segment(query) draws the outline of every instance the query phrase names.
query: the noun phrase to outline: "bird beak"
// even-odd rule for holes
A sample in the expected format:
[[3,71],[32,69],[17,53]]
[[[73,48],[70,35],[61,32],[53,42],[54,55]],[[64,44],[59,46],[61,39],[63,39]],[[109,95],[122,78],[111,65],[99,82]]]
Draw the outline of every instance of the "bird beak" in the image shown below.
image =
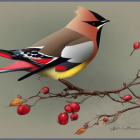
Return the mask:
[[100,22],[105,23],[110,22],[110,20],[103,20]]
[[106,22],[110,22],[110,20],[106,20]]

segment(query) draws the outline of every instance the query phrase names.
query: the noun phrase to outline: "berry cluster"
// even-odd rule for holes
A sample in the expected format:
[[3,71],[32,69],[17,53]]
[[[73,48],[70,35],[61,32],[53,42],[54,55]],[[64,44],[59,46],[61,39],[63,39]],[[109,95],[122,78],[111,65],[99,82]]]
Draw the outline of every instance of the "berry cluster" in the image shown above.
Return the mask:
[[[59,97],[57,96],[65,97],[60,94],[58,94],[50,93],[50,89],[47,87],[43,87],[36,95],[26,98],[28,99],[23,99],[21,95],[18,95],[16,99],[12,100],[9,106],[18,106],[17,111],[18,114],[21,115],[25,115],[29,113],[31,109],[31,107],[35,105],[38,101],[42,99],[46,99],[54,97]],[[80,107],[79,103],[75,102],[71,102],[70,104],[65,105],[64,110],[66,111],[64,112],[63,112],[58,115],[57,122],[62,125],[66,125],[68,123],[69,119],[72,121],[78,120],[79,116],[77,113],[80,109]],[[103,125],[108,124],[112,121],[112,119],[108,119],[113,116],[114,117],[113,121],[118,118],[121,114],[122,113],[128,110],[130,110],[130,108],[123,110],[114,115],[102,115],[98,116],[98,120],[91,126],[98,125],[99,125],[100,118],[102,118],[103,116],[102,123]],[[122,101],[121,101],[114,99],[111,97],[112,100],[123,103],[129,102],[131,103],[135,104],[131,101],[131,102],[129,101],[132,100],[132,96],[129,94],[125,94],[122,98],[118,92],[120,99],[124,100]],[[78,129],[75,134],[77,134],[79,135],[83,133],[89,128],[90,128],[89,123],[90,121],[84,124],[82,128]],[[33,105],[25,104],[28,100],[33,98],[35,97],[39,97],[35,103]],[[123,82],[124,87],[121,89],[128,88],[128,85],[126,85],[126,82]],[[39,94],[44,93],[42,94],[47,95],[44,97]],[[139,96],[135,96],[133,92],[133,94],[134,96],[138,98],[139,98]],[[87,99],[86,97],[84,100]],[[134,107],[137,108],[137,107],[138,106]],[[138,76],[137,78],[139,78]],[[137,80],[136,78],[135,80]],[[108,92],[110,92],[109,90]]]
[[[9,104],[9,108],[11,106],[18,106],[17,111],[18,114],[21,115],[25,115],[29,113],[31,109],[32,106],[27,104],[22,104],[28,101],[28,99],[26,100],[23,99],[21,95],[17,95],[18,98],[15,99],[11,101],[10,106]],[[43,87],[39,92],[38,94],[42,93],[45,94],[49,93],[49,88],[47,87]]]
[[74,112],[78,112],[80,109],[80,107],[78,103],[77,102],[73,102],[69,104],[64,107],[64,110],[67,112],[60,113],[58,117],[57,122],[62,125],[66,125],[68,122],[69,118],[68,113],[71,113],[70,117],[71,121],[74,121],[78,119],[79,117],[77,113]]

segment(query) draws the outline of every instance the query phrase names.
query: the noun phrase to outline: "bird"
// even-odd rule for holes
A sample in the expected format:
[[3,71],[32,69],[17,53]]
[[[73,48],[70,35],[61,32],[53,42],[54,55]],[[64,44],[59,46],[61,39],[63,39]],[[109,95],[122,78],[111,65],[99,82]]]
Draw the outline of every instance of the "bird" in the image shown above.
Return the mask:
[[76,15],[74,19],[68,23],[65,27],[54,33],[44,38],[30,47],[27,47],[23,49],[15,50],[8,50],[0,49],[0,56],[3,57],[14,60],[18,60],[16,62],[8,66],[1,68],[0,69],[0,73],[12,72],[17,71],[24,71],[28,72],[28,73],[19,78],[18,81],[20,81],[29,77],[35,74],[36,74],[57,80],[59,79],[63,79],[68,78],[75,75],[87,66],[95,57],[98,51],[99,47],[100,40],[102,27],[108,22],[111,21],[106,19],[100,15],[94,12],[83,7],[79,6],[79,8],[75,11]]

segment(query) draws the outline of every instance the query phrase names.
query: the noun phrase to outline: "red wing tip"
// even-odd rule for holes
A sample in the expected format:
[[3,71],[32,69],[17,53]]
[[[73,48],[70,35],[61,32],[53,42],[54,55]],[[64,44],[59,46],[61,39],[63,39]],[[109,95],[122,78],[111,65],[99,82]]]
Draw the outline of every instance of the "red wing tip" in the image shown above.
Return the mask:
[[9,55],[5,53],[0,52],[0,56],[3,57],[7,58],[12,59],[12,56]]
[[55,71],[66,71],[68,69],[64,66],[56,66],[55,69]]

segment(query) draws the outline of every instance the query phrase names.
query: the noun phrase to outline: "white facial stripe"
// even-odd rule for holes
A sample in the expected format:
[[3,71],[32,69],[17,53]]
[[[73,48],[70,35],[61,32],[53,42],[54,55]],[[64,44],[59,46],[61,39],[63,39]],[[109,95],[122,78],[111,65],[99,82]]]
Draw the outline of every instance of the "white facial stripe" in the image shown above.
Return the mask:
[[94,46],[92,41],[87,41],[89,42],[86,42],[79,44],[71,46],[67,46],[62,50],[61,57],[66,58],[70,58],[72,59],[68,60],[69,62],[78,63],[82,63],[86,61],[90,58],[94,51]]

